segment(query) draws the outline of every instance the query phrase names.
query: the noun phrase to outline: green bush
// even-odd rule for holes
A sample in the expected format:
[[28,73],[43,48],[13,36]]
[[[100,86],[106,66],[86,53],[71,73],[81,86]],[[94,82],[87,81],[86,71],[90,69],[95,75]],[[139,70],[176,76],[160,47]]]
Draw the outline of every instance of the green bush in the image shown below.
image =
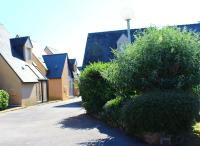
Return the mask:
[[103,79],[102,72],[105,70],[109,67],[109,64],[99,62],[101,63],[95,63],[88,66],[81,72],[80,79],[79,87],[80,89],[80,95],[82,96],[83,104],[83,105],[87,111],[87,113],[98,115],[97,114],[102,111],[102,108],[105,103],[116,96],[114,96],[114,91],[110,84],[109,83],[104,77]]
[[6,91],[2,90],[0,90],[0,110],[6,109],[8,106],[9,99],[9,95]]
[[176,134],[184,132],[187,132],[191,130],[194,123],[195,123],[195,119],[199,112],[199,97],[186,92],[180,91],[173,91],[169,90],[167,91],[157,91],[137,96],[129,101],[123,108],[123,118],[125,129],[130,133],[155,132],[159,132],[169,134]]
[[122,97],[117,97],[114,99],[109,100],[105,105],[104,104],[102,116],[103,120],[107,122],[109,124],[114,127],[118,127],[121,126],[121,121],[122,123],[121,119],[120,114],[121,116],[121,108],[123,104],[124,100],[124,98]]
[[[113,88],[114,86],[116,93],[116,95],[124,97],[129,97],[136,94],[136,90],[132,87],[133,86],[129,84],[124,80],[123,79],[126,75],[127,77],[127,74],[123,74],[123,72],[121,72],[119,65],[120,64],[115,61],[114,60],[111,64],[110,62],[109,68],[105,70],[104,70],[102,74],[105,79],[112,85]],[[125,62],[124,63],[125,65]]]
[[178,28],[166,27],[161,29],[153,28],[146,29],[145,31],[136,35],[134,43],[128,46],[124,51],[116,53],[116,58],[113,62],[113,65],[107,73],[107,79],[114,84],[119,88],[126,89],[129,91],[146,92],[153,89],[190,89],[196,85],[200,82],[200,62],[199,64],[200,56],[200,46],[199,35],[196,34],[185,29],[181,30]]
[[200,85],[197,85],[197,86],[193,88],[193,92],[198,96],[200,97]]

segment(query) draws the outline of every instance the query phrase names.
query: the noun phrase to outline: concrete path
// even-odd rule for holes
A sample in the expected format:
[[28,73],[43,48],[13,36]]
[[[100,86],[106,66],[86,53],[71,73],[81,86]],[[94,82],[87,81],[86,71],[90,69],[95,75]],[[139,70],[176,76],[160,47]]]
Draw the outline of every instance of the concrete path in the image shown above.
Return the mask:
[[101,122],[94,119],[85,114],[85,110],[81,108],[80,104],[81,98],[76,98],[65,102],[60,102],[44,104],[34,106],[23,109],[8,112],[4,113],[0,113],[0,146],[85,146],[83,145],[92,146],[147,146],[139,142],[124,135],[125,134],[117,129],[110,128]]

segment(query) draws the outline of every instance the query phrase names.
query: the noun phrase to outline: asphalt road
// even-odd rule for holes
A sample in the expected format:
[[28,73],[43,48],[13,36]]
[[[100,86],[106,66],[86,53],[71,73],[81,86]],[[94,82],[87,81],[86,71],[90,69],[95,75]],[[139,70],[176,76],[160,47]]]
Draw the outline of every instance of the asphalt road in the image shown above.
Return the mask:
[[0,113],[0,146],[86,146],[84,145],[91,146],[148,146],[136,140],[127,136],[121,131],[117,129],[109,127],[100,121],[96,120],[85,114],[85,110],[80,106],[81,98],[75,98],[64,102],[48,103],[17,110],[4,113]]

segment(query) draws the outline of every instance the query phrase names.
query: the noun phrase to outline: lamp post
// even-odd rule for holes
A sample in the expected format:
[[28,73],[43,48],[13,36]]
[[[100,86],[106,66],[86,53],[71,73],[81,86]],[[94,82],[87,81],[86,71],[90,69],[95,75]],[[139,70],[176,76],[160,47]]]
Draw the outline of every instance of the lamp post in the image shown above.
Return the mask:
[[131,43],[131,39],[130,30],[130,20],[132,19],[128,19],[126,20],[127,22],[127,32],[128,38],[128,42]]
[[131,43],[130,27],[130,22],[133,17],[134,14],[132,9],[128,8],[124,8],[122,12],[122,16],[125,21],[127,21],[127,30],[128,42]]

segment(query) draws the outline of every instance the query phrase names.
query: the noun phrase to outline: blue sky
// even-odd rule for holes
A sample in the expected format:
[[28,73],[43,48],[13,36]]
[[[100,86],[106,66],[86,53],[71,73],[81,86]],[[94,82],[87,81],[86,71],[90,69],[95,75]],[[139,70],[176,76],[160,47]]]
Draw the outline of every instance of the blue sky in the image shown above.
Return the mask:
[[69,53],[69,58],[77,58],[79,67],[82,63],[87,36],[88,32],[95,32],[113,30],[124,29],[126,28],[126,24],[121,15],[124,8],[130,8],[135,11],[131,23],[131,28],[147,27],[153,25],[158,26],[180,24],[186,24],[200,22],[200,0],[0,0],[0,22],[6,27],[13,38],[17,33],[21,36],[30,36],[31,39],[43,44],[50,46],[60,51]]

